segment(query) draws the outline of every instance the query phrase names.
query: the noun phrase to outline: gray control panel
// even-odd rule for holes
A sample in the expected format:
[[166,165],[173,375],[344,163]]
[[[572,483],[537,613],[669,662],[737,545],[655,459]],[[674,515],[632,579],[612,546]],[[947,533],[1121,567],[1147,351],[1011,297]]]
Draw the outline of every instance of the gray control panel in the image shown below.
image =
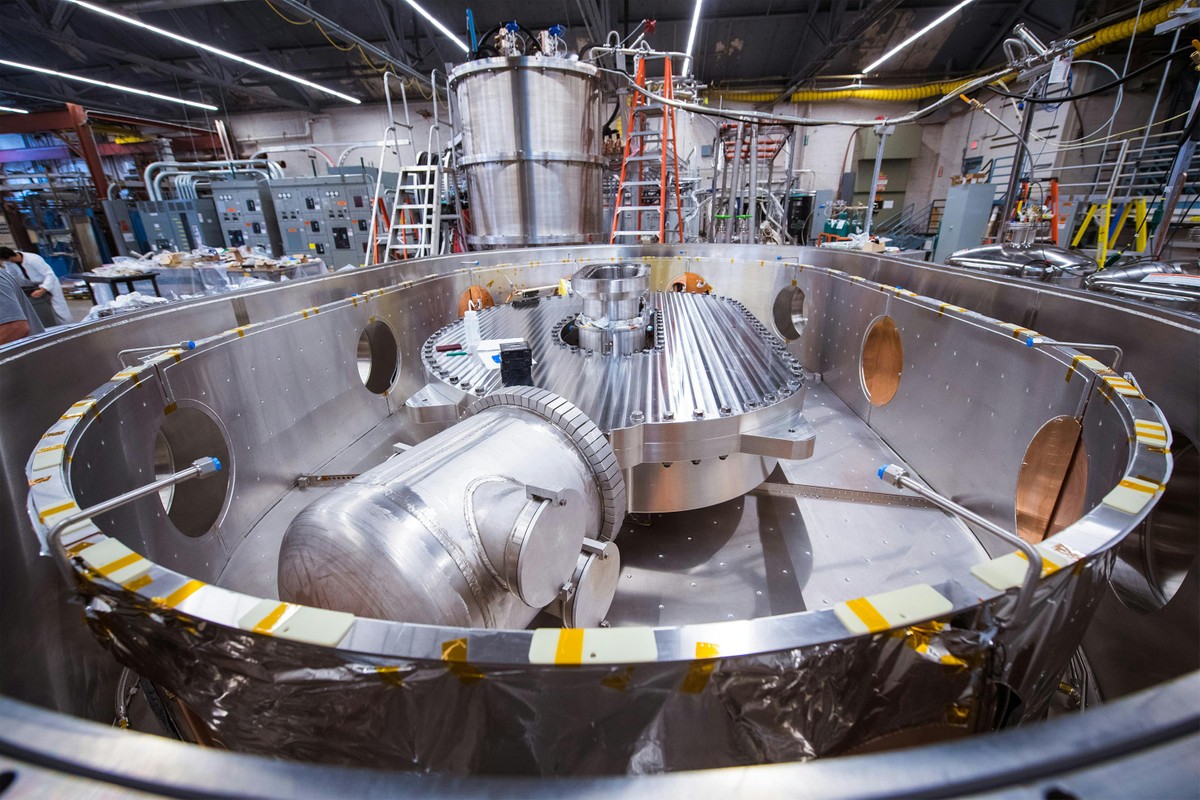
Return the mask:
[[270,180],[269,185],[282,237],[284,251],[288,254],[306,253],[311,256],[322,258],[333,269],[365,263],[371,239],[370,224],[374,186],[361,176],[327,176],[312,178],[288,178]]
[[165,250],[188,252],[202,246],[224,247],[224,240],[213,199],[198,199],[153,201],[141,201],[136,204],[136,209],[140,216],[149,249],[154,252]]
[[248,246],[255,250],[262,250],[274,258],[283,255],[283,245],[272,192],[266,179],[239,179],[213,183],[212,191],[226,247]]

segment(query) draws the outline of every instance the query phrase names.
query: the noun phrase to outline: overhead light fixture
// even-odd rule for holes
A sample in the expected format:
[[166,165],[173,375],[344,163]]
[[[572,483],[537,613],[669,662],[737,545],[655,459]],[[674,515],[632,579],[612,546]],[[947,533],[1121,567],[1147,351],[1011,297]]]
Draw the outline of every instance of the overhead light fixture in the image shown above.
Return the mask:
[[703,0],[696,0],[691,21],[691,25],[688,37],[685,51],[686,59],[685,75],[689,74],[692,70],[692,54],[699,23],[702,5]]
[[470,53],[470,48],[465,42],[461,40],[442,23],[435,18],[426,10],[414,0],[406,0],[407,4],[410,6],[442,33],[465,52]]
[[65,0],[89,10],[131,25],[234,61],[321,92],[332,95],[356,105],[362,103],[359,99],[292,74],[288,73],[196,40],[153,26],[111,10],[83,0]]
[[67,80],[81,82],[125,92],[212,111],[218,111],[217,106],[170,96],[128,86],[93,79],[46,68],[0,59],[0,64],[14,68],[55,76]]
[[863,69],[862,73],[871,73],[884,63],[948,19],[961,9],[970,4],[974,0],[963,0],[938,17],[926,26],[910,36],[873,63]]
[[14,113],[19,114],[27,114],[31,113],[28,110],[4,106],[0,106],[0,112]]

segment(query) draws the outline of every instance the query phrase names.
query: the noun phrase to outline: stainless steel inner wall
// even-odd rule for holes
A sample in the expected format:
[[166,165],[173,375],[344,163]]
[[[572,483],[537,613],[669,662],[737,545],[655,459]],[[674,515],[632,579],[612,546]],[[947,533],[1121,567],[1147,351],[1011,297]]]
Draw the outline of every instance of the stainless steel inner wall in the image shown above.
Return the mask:
[[[991,727],[997,679],[1006,682],[1023,702],[1013,721],[1038,715],[1081,634],[1109,565],[1106,553],[1147,507],[1097,506],[1056,540],[1073,565],[1046,579],[1032,615],[996,632],[989,603],[1003,587],[971,572],[930,587],[915,579],[923,604],[907,620],[941,619],[893,638],[867,635],[899,624],[857,630],[830,610],[706,626],[598,631],[578,657],[588,668],[577,671],[539,654],[558,630],[488,634],[476,630],[404,625],[304,609],[295,612],[293,636],[274,627],[288,610],[276,602],[196,584],[196,575],[221,572],[220,553],[239,537],[306,473],[385,420],[413,390],[405,375],[418,371],[413,349],[445,317],[466,280],[496,280],[507,270],[516,283],[545,286],[574,271],[576,259],[425,278],[356,294],[202,340],[194,351],[167,353],[145,366],[116,373],[47,433],[56,443],[30,460],[31,478],[71,456],[69,495],[79,502],[76,473],[93,474],[120,428],[149,428],[187,402],[209,407],[229,446],[232,502],[205,552],[177,549],[178,533],[143,530],[137,518],[100,520],[101,530],[163,564],[123,579],[96,560],[108,539],[78,551],[104,578],[84,581],[90,625],[125,662],[183,697],[225,745],[252,752],[438,770],[527,771],[557,774],[585,771],[653,771],[832,755],[949,717],[951,733]],[[1028,438],[1051,416],[1078,413],[1123,382],[1060,350],[1024,347],[1020,329],[898,289],[817,267],[701,257],[686,260],[716,284],[741,282],[737,295],[764,319],[779,293],[805,280],[812,318],[887,313],[911,343],[906,352],[915,364],[894,403],[907,403],[907,423],[926,432],[909,442],[898,422],[893,447],[919,471],[945,447],[921,448],[938,433],[934,419],[953,385],[952,405],[977,405],[971,423],[993,406],[1046,403],[1047,410],[1028,414]],[[984,425],[966,426],[965,450],[933,485],[1008,528],[1022,447],[999,451]],[[382,320],[394,328],[403,317],[400,378],[383,402],[362,385],[351,357],[364,326]],[[780,680],[807,698],[837,662],[844,682],[828,697],[832,716],[797,730],[786,705],[753,718],[726,712],[737,695],[774,707]],[[514,698],[502,714],[481,721],[468,741],[446,730],[401,731],[378,738],[358,718],[368,708],[404,719],[428,719],[436,708],[457,707],[472,719],[503,696]],[[1095,448],[1094,495],[1102,495],[1126,472],[1164,481],[1169,468],[1161,454]],[[832,388],[850,403],[863,386],[850,380],[866,327],[826,328]],[[994,381],[961,368],[921,379],[917,367],[936,360],[939,346],[998,360],[1011,358],[1021,377]],[[1130,395],[1106,399],[1118,413],[1099,440],[1125,443],[1150,407],[1130,386]],[[339,684],[349,705],[300,737],[294,727],[313,690],[326,693]],[[93,491],[114,493],[150,464],[116,452]],[[32,511],[44,520],[62,512],[54,480],[32,487]],[[696,748],[673,730],[691,715],[720,747]],[[588,694],[585,686],[616,679],[627,668],[634,683],[618,697]],[[545,721],[552,709],[595,722],[584,731]],[[631,732],[637,732],[626,749],[592,750],[588,742]],[[684,266],[682,257],[651,259],[660,284]],[[301,682],[281,677],[310,658],[326,666]],[[394,671],[407,691],[390,694],[378,675]],[[921,704],[901,703],[896,692],[923,685]],[[638,707],[645,716],[636,722],[615,714],[617,707]],[[690,680],[697,659],[722,659]],[[980,471],[1000,472],[991,485],[972,479]],[[872,675],[891,674],[867,699]],[[269,716],[249,712],[265,701],[276,710]],[[1011,596],[999,600],[1000,614],[1011,614]],[[993,643],[1003,643],[1003,656],[993,661]],[[336,414],[341,403],[362,416]],[[72,548],[92,533],[73,533]],[[343,747],[327,746],[341,731]],[[152,514],[158,500],[140,501]]]
[[[4,692],[74,713],[105,719],[107,714],[110,661],[93,646],[78,624],[78,609],[61,601],[39,604],[37,614],[28,614],[27,598],[50,591],[58,598],[66,597],[48,560],[37,558],[28,522],[22,519],[26,488],[21,467],[40,436],[65,408],[118,369],[114,353],[131,345],[166,345],[185,338],[200,339],[206,335],[343,298],[353,292],[390,284],[406,273],[411,277],[463,266],[461,256],[405,265],[395,265],[229,298],[183,304],[164,312],[149,312],[18,345],[0,355],[0,399],[6,412],[2,446],[6,500],[4,504],[3,615],[3,635],[34,641],[33,630],[46,645],[3,660]],[[1173,330],[1185,356],[1196,353],[1197,331],[1172,315],[1107,305],[1085,295],[1061,290],[1040,293],[1029,287],[881,258],[838,255],[836,267],[890,282],[1053,334],[1055,322],[1067,326],[1071,313],[1059,321],[1050,310],[1087,310],[1097,317],[1107,315],[1107,326],[1085,319],[1080,324],[1086,330],[1106,329],[1102,340]],[[606,257],[675,256],[674,250],[600,247],[596,248],[479,255],[478,272],[410,287],[412,302],[394,310],[379,304],[380,317],[387,318],[402,346],[402,384],[416,349],[425,336],[452,316],[458,293],[472,283],[510,277],[520,285],[542,285],[562,275],[563,266],[552,259],[593,260]],[[742,298],[757,316],[768,321],[776,294],[791,283],[764,262],[798,258],[817,264],[835,254],[789,249],[752,248],[728,249],[698,247],[687,252],[702,259],[687,266],[705,275],[720,293]],[[1155,365],[1145,348],[1134,341],[1127,348],[1127,366],[1137,374],[1144,389],[1165,408],[1171,403],[1182,411],[1181,429],[1196,428],[1194,394],[1187,395],[1187,384],[1196,380],[1195,374],[1153,375]],[[316,368],[334,370],[336,379],[309,398],[321,409],[330,393],[344,392],[349,414],[338,416],[362,425],[373,418],[383,422],[403,390],[387,397],[353,395],[361,386],[352,369],[353,341],[347,341],[348,366],[333,360]],[[294,480],[296,464],[284,461],[280,448],[248,456],[258,472],[249,471],[244,461],[234,466],[236,483],[262,476]],[[951,476],[956,483],[942,485],[931,477],[934,487],[980,505],[976,508],[1002,519],[1012,510],[999,499],[1000,487],[989,487],[991,495],[972,497],[974,475]],[[843,382],[839,391],[849,403],[858,376],[836,361],[811,363],[807,349],[804,354],[807,365],[826,373],[831,383]],[[331,430],[334,423],[320,415],[296,417],[296,427],[310,427],[314,437]],[[678,264],[663,260],[656,265],[655,286],[663,285]],[[262,385],[269,386],[268,376],[295,387],[299,377],[289,371],[271,374],[267,366]],[[292,425],[291,416],[275,416],[263,405],[261,421],[267,425]],[[1054,361],[1061,394],[1070,391],[1066,362]],[[295,447],[302,443],[299,432],[275,444],[263,438],[263,448]],[[249,504],[248,520],[270,503],[271,490],[262,490],[261,499]],[[98,492],[84,468],[77,466],[79,490]],[[129,444],[130,461],[143,465],[145,443]],[[896,403],[907,402],[905,380],[915,374],[907,364]],[[914,333],[937,317],[934,311],[928,320],[918,316],[907,322]],[[416,438],[422,434],[397,424],[397,439]],[[137,520],[138,529],[154,530],[165,521]],[[216,382],[237,380],[233,373],[213,373]],[[281,354],[302,343],[280,339]],[[886,406],[872,422],[887,428]],[[513,265],[485,275],[488,263]],[[825,302],[821,287],[813,286],[814,302]],[[1069,329],[1062,338],[1080,339],[1085,334]],[[21,402],[22,395],[42,398],[38,403]],[[884,309],[899,298],[882,296]],[[911,434],[902,429],[888,435],[901,438]],[[807,335],[807,341],[822,330],[817,324]],[[1151,386],[1157,384],[1167,391],[1157,396]],[[208,391],[212,385],[195,385],[196,392]],[[953,355],[941,369],[953,370]],[[1018,458],[1025,442],[1012,446]],[[848,339],[837,343],[850,352]],[[293,354],[286,361],[304,363]],[[1033,311],[1023,305],[1022,298],[1030,301]],[[904,316],[898,305],[890,310]],[[936,471],[937,464],[920,467]],[[416,389],[414,380],[404,390]],[[981,302],[970,300],[973,291]],[[309,442],[316,449],[327,445]],[[146,391],[158,388],[144,383]]]

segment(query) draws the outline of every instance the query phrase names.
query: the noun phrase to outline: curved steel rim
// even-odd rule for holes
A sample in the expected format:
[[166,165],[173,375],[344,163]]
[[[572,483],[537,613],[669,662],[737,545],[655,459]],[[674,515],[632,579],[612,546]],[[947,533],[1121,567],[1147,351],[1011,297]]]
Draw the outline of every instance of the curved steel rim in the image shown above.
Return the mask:
[[[584,662],[596,664],[695,661],[697,643],[717,644],[720,657],[776,652],[885,632],[853,633],[838,619],[833,608],[746,620],[667,627],[587,629],[585,634],[607,638],[623,655]],[[308,308],[267,321],[233,329],[201,341],[193,351],[167,350],[136,368],[121,371],[85,399],[73,405],[47,433],[27,463],[26,472],[30,479],[29,508],[34,530],[43,538],[56,520],[77,510],[66,476],[66,456],[80,435],[80,423],[134,387],[141,372],[155,369],[163,362],[195,357],[207,347],[230,344],[255,329],[263,330],[304,319],[315,310]],[[549,636],[557,637],[562,629],[503,631],[414,624],[353,617],[336,645],[316,644],[300,635],[279,635],[314,646],[371,655],[431,661],[445,661],[443,644],[462,639],[467,645],[466,657],[475,665],[556,665],[535,655]],[[1122,482],[1143,481],[1156,499],[1170,475],[1169,436],[1162,413],[1133,386],[1094,359],[1070,349],[1050,346],[1037,349],[1094,380],[1088,391],[1102,392],[1119,412],[1132,445]],[[79,559],[55,551],[68,572],[109,592],[132,592],[145,604],[252,635],[265,635],[238,621],[263,600],[197,581],[153,563],[135,588],[106,579]],[[1043,553],[1070,553],[1066,566],[1086,560],[1118,544],[1149,512],[1154,503],[1150,501],[1134,512],[1101,502],[1072,525],[1040,544]],[[776,262],[770,266],[797,271],[812,270],[888,293],[936,313],[961,315],[967,323],[988,329],[1024,348],[1024,335],[1039,336],[1036,332],[908,291],[847,274],[841,270]],[[930,618],[941,618],[989,605],[1007,595],[969,575],[936,587],[953,609]],[[382,296],[462,274],[478,279],[479,268],[427,277],[368,291],[318,307],[322,312],[351,306],[369,314],[371,303]],[[110,539],[93,524],[85,521],[67,529],[63,545],[80,553],[81,549]],[[1137,432],[1138,422],[1163,429],[1165,441],[1144,442]],[[184,588],[191,589],[183,600],[172,604],[169,599]],[[57,451],[58,461],[46,467],[47,451]],[[673,260],[692,262],[705,259],[680,255]]]

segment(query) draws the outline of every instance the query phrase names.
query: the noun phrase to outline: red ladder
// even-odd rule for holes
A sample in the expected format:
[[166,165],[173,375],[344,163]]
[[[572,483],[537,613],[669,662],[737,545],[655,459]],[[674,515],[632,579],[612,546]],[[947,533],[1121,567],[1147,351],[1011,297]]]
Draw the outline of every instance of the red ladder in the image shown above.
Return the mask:
[[[675,111],[673,106],[648,100],[644,93],[646,89],[645,58],[639,56],[635,72],[636,89],[630,106],[620,179],[614,200],[613,219],[610,243],[620,243],[620,239],[640,241],[645,237],[655,236],[658,243],[666,243],[668,235],[683,243],[683,222],[676,141]],[[669,57],[664,60],[662,97],[669,100],[674,99],[671,61]],[[643,225],[643,215],[657,215],[657,229]],[[674,200],[674,226],[668,227],[672,196]],[[653,119],[661,120],[658,128],[650,126]]]

